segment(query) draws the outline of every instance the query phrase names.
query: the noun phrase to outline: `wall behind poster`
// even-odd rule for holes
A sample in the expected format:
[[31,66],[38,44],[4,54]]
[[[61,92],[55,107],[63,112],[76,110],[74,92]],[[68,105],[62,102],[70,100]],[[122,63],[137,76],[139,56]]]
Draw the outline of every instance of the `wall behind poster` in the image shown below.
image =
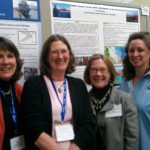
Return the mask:
[[117,71],[119,76],[116,80],[116,83],[120,83],[122,79],[120,75],[122,70],[122,60],[125,55],[124,51],[124,47],[128,38],[131,33],[135,32],[140,31],[140,10],[136,8],[132,8],[112,6],[102,5],[90,4],[61,1],[50,1],[51,21],[52,29],[52,33],[61,34],[65,36],[69,41],[73,49],[77,66],[76,72],[71,75],[82,78],[85,67],[91,55],[95,53],[99,53],[103,54],[111,59]]
[[23,59],[24,63],[22,71],[24,73],[22,78],[19,82],[23,84],[26,79],[30,76],[32,76],[38,74],[39,55],[40,51],[39,52],[41,45],[41,29],[40,8],[40,1],[38,0],[2,0],[4,1],[0,1],[0,36],[6,37],[7,38],[14,42],[14,43],[20,51],[21,57]]

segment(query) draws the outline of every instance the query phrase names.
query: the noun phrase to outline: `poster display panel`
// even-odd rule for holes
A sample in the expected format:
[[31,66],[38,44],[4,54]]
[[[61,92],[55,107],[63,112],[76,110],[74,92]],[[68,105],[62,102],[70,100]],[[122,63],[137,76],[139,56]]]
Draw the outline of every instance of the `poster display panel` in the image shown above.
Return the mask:
[[[93,4],[79,3],[63,1],[56,1],[50,0],[50,7],[51,19],[52,33],[64,35],[69,41],[72,47],[76,62],[77,66],[76,68],[76,72],[71,75],[76,77],[83,78],[83,74],[85,66],[87,63],[91,55],[95,53],[99,53],[103,54],[111,59],[118,73],[122,70],[122,60],[124,56],[124,48],[128,38],[131,33],[135,32],[140,31],[140,13],[139,9],[135,8],[131,8],[111,6]],[[121,78],[117,78],[116,82],[121,82]]]
[[40,5],[39,0],[7,0],[3,1],[0,1],[0,36],[5,37],[11,40],[16,46],[19,50],[21,57],[23,60],[24,64],[22,69],[23,73],[23,78],[19,81],[23,84],[26,79],[31,76],[36,75],[38,74],[39,56],[41,44],[40,42],[41,40],[41,34]]

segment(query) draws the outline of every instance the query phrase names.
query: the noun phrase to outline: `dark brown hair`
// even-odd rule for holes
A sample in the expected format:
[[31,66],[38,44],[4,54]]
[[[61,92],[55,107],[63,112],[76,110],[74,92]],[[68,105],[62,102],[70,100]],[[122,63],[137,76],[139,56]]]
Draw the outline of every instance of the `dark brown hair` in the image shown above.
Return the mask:
[[90,76],[90,72],[89,71],[94,60],[101,59],[104,61],[107,66],[108,70],[110,74],[110,82],[113,83],[115,79],[116,75],[116,71],[112,63],[109,58],[102,56],[104,55],[98,54],[94,54],[90,59],[88,62],[88,63],[85,69],[84,75],[84,79],[87,84],[91,85]]
[[68,66],[66,70],[66,74],[71,74],[74,70],[75,72],[75,59],[73,54],[72,51],[71,47],[69,43],[65,37],[61,35],[55,34],[54,34],[50,36],[46,41],[43,46],[40,59],[40,73],[49,76],[51,75],[51,67],[48,62],[48,57],[50,51],[51,51],[50,47],[51,48],[52,43],[58,41],[62,41],[67,47],[69,51],[70,56],[70,60]]
[[[131,42],[132,41],[138,39],[142,40],[145,44],[149,51],[150,49],[150,33],[148,32],[136,32],[130,35],[126,45],[125,47],[125,51],[126,55],[124,59],[123,60],[123,64],[124,68],[123,70],[123,74],[125,78],[125,80],[129,80],[133,78],[135,75],[135,70],[134,66],[130,63],[128,54],[129,46]],[[149,63],[149,69],[148,67],[146,71],[150,70],[150,60]]]
[[22,69],[23,61],[20,57],[20,56],[19,52],[17,48],[14,44],[13,42],[8,39],[4,37],[0,37],[0,51],[8,51],[14,54],[15,58],[16,58],[17,66],[16,70],[13,76],[12,75],[12,80],[15,82],[20,79],[20,78],[22,74],[21,69]]

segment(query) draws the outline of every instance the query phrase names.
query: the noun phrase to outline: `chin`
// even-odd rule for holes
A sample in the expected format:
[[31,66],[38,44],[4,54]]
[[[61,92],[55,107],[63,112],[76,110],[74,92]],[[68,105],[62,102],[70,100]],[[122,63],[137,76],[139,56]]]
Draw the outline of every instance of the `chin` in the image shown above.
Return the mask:
[[96,85],[93,87],[100,89],[105,87],[105,85]]
[[138,69],[139,67],[140,69],[141,65],[135,64],[133,66]]

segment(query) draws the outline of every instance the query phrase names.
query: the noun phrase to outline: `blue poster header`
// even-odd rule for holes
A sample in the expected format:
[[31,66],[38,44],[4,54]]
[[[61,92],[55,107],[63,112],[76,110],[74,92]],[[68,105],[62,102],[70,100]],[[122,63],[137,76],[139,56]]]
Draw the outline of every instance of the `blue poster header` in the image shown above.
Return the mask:
[[40,17],[40,4],[39,0],[4,0],[0,1],[0,19],[9,20],[13,20],[28,21],[32,21],[39,22],[41,20]]

